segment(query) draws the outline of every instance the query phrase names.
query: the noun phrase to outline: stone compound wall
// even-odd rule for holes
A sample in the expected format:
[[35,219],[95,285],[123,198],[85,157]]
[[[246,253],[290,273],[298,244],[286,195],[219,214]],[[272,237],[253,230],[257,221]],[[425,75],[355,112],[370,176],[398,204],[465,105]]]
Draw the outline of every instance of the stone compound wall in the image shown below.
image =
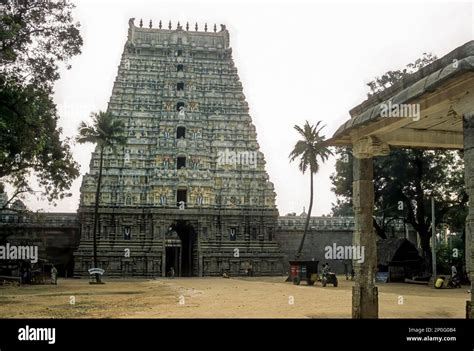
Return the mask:
[[[332,271],[341,275],[345,272],[345,264],[349,264],[348,268],[350,271],[351,265],[350,261],[337,260],[327,260],[325,257],[325,247],[335,244],[338,246],[348,246],[352,245],[354,225],[354,221],[353,217],[311,217],[308,231],[302,251],[302,259],[319,261],[319,269],[325,262],[329,263]],[[304,230],[305,216],[281,216],[278,220],[278,224],[275,233],[275,239],[279,244],[285,256],[285,273],[289,270],[289,262],[295,255],[299,247]],[[387,234],[394,237],[405,237],[405,231],[403,226],[399,225]],[[416,233],[410,230],[408,234],[408,239],[416,245]]]
[[26,215],[19,215],[15,213],[7,211],[3,211],[0,215],[0,239],[11,245],[26,245],[38,246],[38,253],[39,259],[52,263],[57,267],[60,276],[72,276],[74,271],[74,265],[73,252],[78,247],[80,238],[78,217],[76,213],[42,213]]
[[[302,259],[319,261],[319,269],[323,263],[329,263],[332,271],[340,274],[344,273],[344,262],[341,260],[328,260],[324,258],[324,248],[327,246],[331,246],[335,243],[342,246],[352,245],[352,231],[331,231],[313,230],[308,233],[306,237],[302,253]],[[276,232],[275,239],[279,242],[285,257],[285,268],[287,272],[289,269],[289,260],[293,258],[300,244],[301,239],[303,235],[303,230],[277,230]]]

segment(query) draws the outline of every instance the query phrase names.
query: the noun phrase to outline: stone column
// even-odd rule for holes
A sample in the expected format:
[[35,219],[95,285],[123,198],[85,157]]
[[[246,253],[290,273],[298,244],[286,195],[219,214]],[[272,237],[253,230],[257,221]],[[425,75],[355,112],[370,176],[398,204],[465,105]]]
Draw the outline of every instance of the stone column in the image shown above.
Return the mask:
[[161,273],[162,277],[166,277],[166,231],[165,226],[163,221],[160,221],[159,232],[157,235],[160,239],[162,244],[161,246],[162,254],[161,258],[162,260],[162,266]]
[[197,226],[196,230],[196,234],[197,238],[196,237],[197,243],[197,244],[198,250],[197,248],[198,256],[198,277],[202,277],[203,275],[203,271],[202,254],[201,249],[202,249],[201,245],[202,233],[202,223],[198,221],[196,221]]
[[363,318],[378,318],[378,291],[375,285],[375,275],[377,267],[377,257],[376,234],[373,227],[374,190],[373,183],[373,156],[378,155],[387,155],[389,151],[388,145],[382,145],[375,137],[367,137],[356,141],[353,145],[353,204],[355,219],[353,245],[360,247],[364,255],[359,259],[353,258],[356,282],[353,288],[352,301],[352,318],[358,319]]
[[474,319],[474,255],[473,251],[474,245],[474,113],[464,114],[463,121],[464,146],[465,178],[466,190],[469,197],[469,205],[468,214],[466,220],[466,245],[465,250],[466,268],[471,282],[470,295],[470,300],[466,301],[466,318],[470,319]]

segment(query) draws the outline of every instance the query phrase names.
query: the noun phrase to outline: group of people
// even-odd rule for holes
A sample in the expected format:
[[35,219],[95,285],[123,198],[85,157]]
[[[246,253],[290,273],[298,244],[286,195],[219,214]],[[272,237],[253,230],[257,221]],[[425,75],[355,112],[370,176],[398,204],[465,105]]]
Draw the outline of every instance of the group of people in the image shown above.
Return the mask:
[[[45,281],[45,276],[47,276],[47,270],[45,273],[43,268],[37,266],[33,266],[29,264],[30,265],[23,265],[20,269],[20,278],[22,284],[29,284],[33,283],[38,282],[38,277],[40,277],[41,281]],[[50,283],[56,285],[57,285],[58,271],[56,267],[52,264],[50,272]]]
[[[353,268],[351,263],[347,261],[345,262],[344,263],[344,272],[346,280],[349,280],[349,278],[352,280],[354,280],[355,274],[354,268]],[[349,270],[349,266],[351,267],[350,272]]]

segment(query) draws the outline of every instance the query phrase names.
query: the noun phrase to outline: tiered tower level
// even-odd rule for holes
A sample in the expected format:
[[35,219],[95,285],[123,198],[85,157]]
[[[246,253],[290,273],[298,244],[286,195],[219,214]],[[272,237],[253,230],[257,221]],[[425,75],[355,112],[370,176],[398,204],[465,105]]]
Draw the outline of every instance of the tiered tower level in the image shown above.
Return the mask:
[[[255,275],[281,274],[283,269],[281,250],[273,238],[278,212],[275,203],[274,187],[266,173],[264,155],[260,152],[255,130],[232,57],[228,31],[224,25],[199,31],[197,26],[191,30],[189,26],[163,29],[161,23],[158,28],[137,27],[131,18],[126,42],[107,111],[125,122],[127,145],[105,150],[99,214],[98,255],[101,268],[110,276],[164,276],[173,269],[176,275],[187,276],[219,275],[225,272],[235,275],[245,274],[249,267]],[[83,177],[79,214],[81,229],[81,243],[75,254],[75,275],[85,275],[92,266],[93,212],[99,163],[99,148],[91,155],[90,172]]]

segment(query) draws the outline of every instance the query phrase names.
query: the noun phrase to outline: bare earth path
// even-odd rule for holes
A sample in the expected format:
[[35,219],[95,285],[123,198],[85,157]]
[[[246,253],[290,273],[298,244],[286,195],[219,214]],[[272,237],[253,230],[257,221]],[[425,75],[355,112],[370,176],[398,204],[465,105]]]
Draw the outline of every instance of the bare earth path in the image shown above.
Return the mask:
[[[235,318],[351,318],[351,292],[352,282],[340,279],[338,288],[330,286],[324,288],[319,285],[310,287],[303,285],[297,286],[284,282],[284,277],[235,278],[227,279],[217,278],[185,278],[146,280],[142,279],[108,280],[105,285],[98,286],[89,284],[87,280],[60,280],[58,285],[16,286],[0,286],[0,318],[197,318],[210,318],[214,317]],[[465,318],[465,302],[468,298],[467,288],[438,290],[426,286],[392,283],[379,285],[380,318]]]

